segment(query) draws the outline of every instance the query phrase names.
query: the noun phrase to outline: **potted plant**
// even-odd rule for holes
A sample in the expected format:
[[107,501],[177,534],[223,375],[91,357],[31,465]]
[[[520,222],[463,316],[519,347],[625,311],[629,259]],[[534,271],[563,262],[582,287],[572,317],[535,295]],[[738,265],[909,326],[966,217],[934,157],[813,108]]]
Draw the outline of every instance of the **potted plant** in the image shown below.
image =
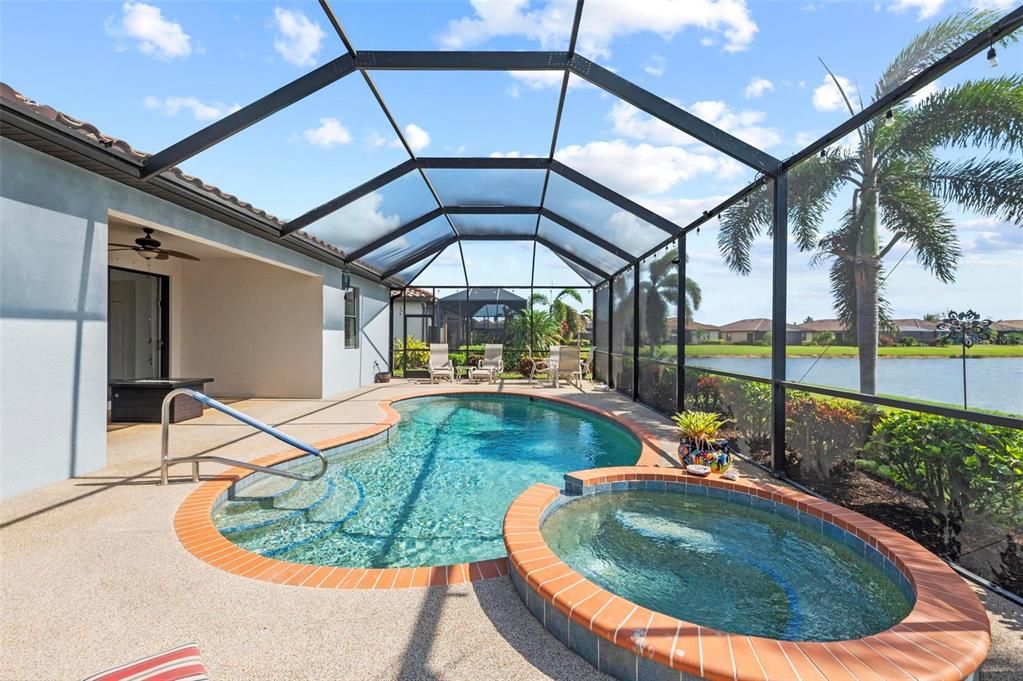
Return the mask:
[[731,466],[731,458],[728,449],[728,441],[724,439],[717,439],[718,432],[728,421],[715,412],[692,411],[684,411],[675,414],[672,418],[679,432],[680,442],[678,452],[680,462],[684,465],[703,465],[718,473],[726,471]]

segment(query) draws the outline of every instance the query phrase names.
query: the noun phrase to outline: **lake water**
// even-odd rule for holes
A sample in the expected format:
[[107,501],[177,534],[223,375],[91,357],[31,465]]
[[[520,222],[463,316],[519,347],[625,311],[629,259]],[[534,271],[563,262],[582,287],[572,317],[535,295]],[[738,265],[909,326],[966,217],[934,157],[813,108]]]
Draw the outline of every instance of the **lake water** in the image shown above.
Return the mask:
[[[877,394],[946,403],[961,407],[963,403],[962,363],[960,359],[944,358],[883,358],[878,359]],[[969,408],[1023,414],[1023,358],[981,358],[967,359],[967,396]],[[812,357],[787,358],[787,376],[789,380],[856,391],[859,387],[858,358],[823,358],[816,362]],[[770,377],[770,359],[759,357],[695,357],[687,360],[687,365],[766,377]]]

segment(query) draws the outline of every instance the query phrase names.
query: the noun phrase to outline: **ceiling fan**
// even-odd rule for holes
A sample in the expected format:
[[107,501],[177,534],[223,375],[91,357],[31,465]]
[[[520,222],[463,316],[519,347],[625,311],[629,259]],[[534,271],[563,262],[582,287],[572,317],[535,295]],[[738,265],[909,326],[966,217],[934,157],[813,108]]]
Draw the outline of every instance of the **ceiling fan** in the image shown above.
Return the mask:
[[109,245],[116,248],[110,248],[111,252],[130,250],[134,251],[144,259],[167,260],[172,257],[180,258],[193,261],[199,261],[200,259],[184,252],[161,248],[161,242],[152,236],[155,230],[151,228],[143,227],[144,236],[135,239],[134,245],[129,244],[111,243]]

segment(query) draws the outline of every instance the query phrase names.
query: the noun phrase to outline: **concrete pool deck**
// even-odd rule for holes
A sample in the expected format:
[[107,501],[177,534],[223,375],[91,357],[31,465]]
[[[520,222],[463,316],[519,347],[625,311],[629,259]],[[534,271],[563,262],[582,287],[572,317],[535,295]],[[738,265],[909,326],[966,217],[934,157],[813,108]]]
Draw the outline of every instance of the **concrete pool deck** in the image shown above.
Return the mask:
[[[113,430],[108,435],[108,467],[89,475],[65,481],[0,503],[0,582],[3,588],[0,629],[0,680],[72,679],[188,641],[197,641],[213,679],[607,679],[545,631],[521,602],[507,576],[473,583],[387,591],[309,589],[255,581],[227,573],[195,558],[179,543],[172,524],[179,506],[196,486],[187,480],[189,466],[172,469],[173,485],[158,486],[159,426],[146,424]],[[330,400],[245,400],[233,406],[309,442],[361,431],[385,418],[378,401],[416,389],[410,382],[397,381],[354,391]],[[280,442],[209,410],[202,418],[173,426],[170,445],[174,456],[207,452],[248,460],[280,451]],[[985,670],[985,681],[1023,680],[1023,610],[978,589],[992,623],[992,648]],[[563,396],[628,416],[653,433],[663,447],[670,447],[673,426],[664,418],[618,394],[532,387],[516,382],[514,390]],[[203,478],[212,477],[224,467],[203,463]],[[457,385],[454,390],[493,390],[490,386]]]

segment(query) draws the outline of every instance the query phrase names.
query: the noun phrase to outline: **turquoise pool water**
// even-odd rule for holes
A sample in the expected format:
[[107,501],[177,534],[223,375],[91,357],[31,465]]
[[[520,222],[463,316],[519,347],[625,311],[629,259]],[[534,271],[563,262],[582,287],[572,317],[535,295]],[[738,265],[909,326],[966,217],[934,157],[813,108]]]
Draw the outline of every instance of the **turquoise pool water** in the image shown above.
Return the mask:
[[214,511],[214,522],[225,536],[245,548],[279,559],[313,564],[360,567],[430,566],[489,559],[505,555],[501,532],[504,513],[514,498],[537,481],[561,486],[565,472],[587,468],[635,464],[641,445],[626,429],[588,413],[543,400],[506,396],[460,396],[412,399],[394,404],[401,417],[388,443],[369,446],[359,451],[329,454],[330,465],[325,476],[316,482],[296,484],[269,476],[241,490]]
[[716,498],[659,491],[624,491],[581,497],[558,508],[546,520],[541,531],[553,551],[578,572],[612,592],[641,606],[694,623],[734,633],[805,642],[854,639],[888,629],[909,614],[912,605],[901,589],[885,572],[847,545],[785,517]]

